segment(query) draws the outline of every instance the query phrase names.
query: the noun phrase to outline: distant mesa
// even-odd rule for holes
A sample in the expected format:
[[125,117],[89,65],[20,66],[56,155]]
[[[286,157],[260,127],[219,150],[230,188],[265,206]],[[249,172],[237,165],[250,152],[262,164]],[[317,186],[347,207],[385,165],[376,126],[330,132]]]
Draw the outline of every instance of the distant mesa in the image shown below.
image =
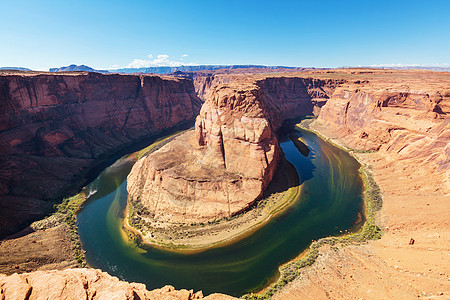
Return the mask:
[[0,67],[0,70],[9,70],[24,71],[32,71],[31,69],[22,67]]
[[[189,74],[185,74],[184,72],[213,71],[222,70],[226,72],[229,70],[234,73],[239,69],[243,72],[247,73],[246,68],[250,73],[271,72],[287,72],[321,70],[326,70],[331,68],[306,68],[298,67],[276,66],[254,65],[208,65],[186,66],[168,67],[170,66],[161,66],[138,68],[124,68],[104,70],[95,69],[85,65],[80,65],[70,64],[72,65],[55,68],[50,68],[48,72],[67,72],[78,71],[104,73],[117,73],[128,74],[141,73],[146,74],[150,73],[157,74],[171,74],[178,76],[189,77]],[[450,67],[417,66],[395,67],[381,66],[370,68],[386,69],[409,70],[413,69],[428,70],[442,72],[450,72]],[[23,67],[0,67],[0,70],[29,71],[33,71],[31,69]]]
[[85,65],[78,65],[72,64],[72,65],[60,67],[61,68],[51,68],[50,67],[49,72],[62,72],[81,71],[95,72],[102,73],[109,73],[109,71],[103,70],[97,70]]
[[237,69],[266,69],[294,70],[298,71],[302,69],[296,67],[276,66],[252,65],[198,65],[196,66],[178,66],[176,67],[162,66],[143,68],[125,68],[113,70],[114,72],[125,73],[149,73],[164,74],[173,73],[179,71],[185,72],[198,71],[213,71],[221,69],[230,69],[228,70]]
[[160,66],[141,68],[125,68],[106,70],[97,70],[85,65],[77,65],[73,64],[69,66],[65,66],[58,68],[50,68],[49,71],[52,72],[60,72],[83,71],[102,73],[124,73],[128,74],[135,73],[143,73],[166,74],[180,72],[209,71],[215,71],[221,69],[226,70],[245,69],[258,70],[256,69],[265,70],[295,71],[300,71],[304,68],[280,66],[246,65],[209,65],[187,66],[180,66],[174,67],[164,66]]
[[382,66],[377,68],[383,69],[387,69],[406,70],[415,70],[413,69],[420,70],[427,70],[439,72],[450,72],[450,67],[440,66],[416,66],[390,67],[389,67]]
[[[221,70],[226,73],[228,69],[232,73],[238,72],[239,68],[243,72],[259,73],[262,72],[293,72],[319,70],[327,70],[331,68],[303,68],[299,67],[277,66],[255,65],[205,65],[187,66],[185,65],[173,67],[167,66],[161,66],[137,68],[125,68],[102,70],[94,69],[85,65],[79,65],[71,64],[73,65],[56,68],[50,68],[49,72],[59,72],[84,71],[102,73],[111,73],[134,74],[138,73],[145,74],[151,73],[154,74],[172,74],[176,76],[191,77],[187,74],[182,72],[216,71]],[[377,67],[380,69],[399,69],[401,70],[416,69],[428,70],[444,72],[450,72],[450,67],[429,67],[411,66],[409,67]],[[20,70],[30,70],[25,68],[9,68],[7,69]]]

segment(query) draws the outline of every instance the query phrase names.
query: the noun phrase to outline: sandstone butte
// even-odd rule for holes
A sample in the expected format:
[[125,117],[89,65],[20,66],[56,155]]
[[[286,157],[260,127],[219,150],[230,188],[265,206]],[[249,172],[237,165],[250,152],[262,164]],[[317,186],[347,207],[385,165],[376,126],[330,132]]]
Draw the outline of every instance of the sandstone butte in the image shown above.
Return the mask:
[[195,124],[195,132],[191,131],[184,134],[155,152],[138,161],[134,166],[127,179],[128,196],[134,201],[139,200],[147,209],[150,216],[162,223],[197,223],[230,217],[244,210],[260,197],[272,178],[278,163],[280,150],[276,132],[286,118],[313,114],[328,95],[325,91],[331,93],[342,80],[325,80],[306,78],[294,78],[281,77],[258,80],[233,81],[225,85],[219,85],[210,92],[210,96],[203,105]]
[[[252,150],[257,167],[250,172],[238,169],[240,178],[250,181],[256,178],[242,176],[258,170],[265,176],[271,175],[270,166],[276,164],[275,153],[271,164],[262,159],[262,141],[273,141],[276,150],[276,129],[283,119],[305,113],[315,113],[319,118],[310,127],[340,145],[359,150],[353,154],[371,169],[383,195],[383,207],[376,219],[383,232],[382,239],[365,244],[333,248],[321,247],[318,261],[311,266],[301,269],[299,277],[274,295],[274,299],[360,299],[381,299],[446,298],[450,293],[450,265],[447,260],[450,249],[449,198],[450,122],[448,116],[450,112],[450,74],[437,72],[360,69],[344,69],[280,74],[193,74],[195,89],[208,99],[196,122],[196,134],[190,140],[196,148],[189,156],[195,155],[197,151],[207,154],[205,167],[227,174],[227,154],[219,147],[220,133],[223,145],[229,138],[233,145],[248,146],[244,152],[230,153],[247,158]],[[247,127],[237,122],[250,119],[249,138],[238,129]],[[30,275],[13,275],[0,278],[1,292],[5,294],[7,278]],[[247,96],[258,102],[255,108],[248,107]],[[53,277],[59,272],[75,273],[76,270],[61,271],[44,271]],[[300,88],[286,89],[282,82],[297,84]],[[320,87],[303,84],[297,82],[325,82]],[[255,124],[266,124],[266,130],[256,130]],[[11,244],[28,236],[7,240]],[[144,157],[148,168],[153,167],[148,157]],[[259,177],[262,190],[266,178]],[[306,105],[307,111],[293,110]],[[219,118],[219,111],[227,118]],[[10,253],[18,250],[11,246]],[[411,237],[416,242],[410,245]]]

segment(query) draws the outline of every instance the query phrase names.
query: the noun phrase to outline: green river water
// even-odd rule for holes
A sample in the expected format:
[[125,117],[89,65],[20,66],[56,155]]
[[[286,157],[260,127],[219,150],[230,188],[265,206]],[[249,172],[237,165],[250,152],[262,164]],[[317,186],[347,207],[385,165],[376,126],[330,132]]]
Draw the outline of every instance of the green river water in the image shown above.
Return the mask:
[[[121,159],[101,173],[99,177],[86,187],[90,197],[77,217],[78,229],[88,264],[92,267],[101,269],[124,280],[145,283],[148,289],[159,288],[167,284],[173,285],[177,290],[183,288],[203,291],[205,295],[215,292],[219,292],[237,296],[260,289],[276,277],[280,265],[294,258],[309,246],[311,241],[331,235],[337,235],[346,230],[354,230],[359,224],[355,224],[358,214],[362,209],[362,198],[363,184],[358,172],[360,164],[346,152],[321,139],[313,133],[301,130],[293,130],[280,138],[281,147],[290,163],[296,168],[302,185],[301,193],[292,205],[250,236],[225,246],[191,254],[171,252],[146,246],[140,247],[124,235],[121,226],[127,197],[126,186],[126,178],[135,160],[125,157]],[[300,153],[288,137],[293,132],[303,140],[311,150],[306,158]]]

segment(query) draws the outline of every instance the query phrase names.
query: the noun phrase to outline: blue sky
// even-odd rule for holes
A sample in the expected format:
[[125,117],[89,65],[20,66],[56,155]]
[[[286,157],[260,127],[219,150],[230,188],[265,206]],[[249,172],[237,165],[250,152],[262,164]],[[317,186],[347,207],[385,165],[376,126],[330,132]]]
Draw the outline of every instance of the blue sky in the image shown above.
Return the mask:
[[233,1],[194,1],[122,1],[68,0],[48,1],[0,0],[0,66],[22,66],[40,70],[72,64],[85,64],[95,68],[112,68],[117,67],[192,64],[248,64],[326,67],[384,65],[394,64],[409,65],[439,65],[450,66],[450,1],[414,1],[377,0],[341,1],[265,1]]

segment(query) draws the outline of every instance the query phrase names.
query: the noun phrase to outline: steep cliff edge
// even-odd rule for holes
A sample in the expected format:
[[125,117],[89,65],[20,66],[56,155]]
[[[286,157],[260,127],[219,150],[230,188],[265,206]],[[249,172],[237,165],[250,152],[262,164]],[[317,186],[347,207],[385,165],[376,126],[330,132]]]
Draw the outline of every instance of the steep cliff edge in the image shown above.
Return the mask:
[[19,274],[15,274],[8,276],[0,274],[0,299],[12,299],[16,300],[37,299],[124,299],[155,300],[159,299],[174,300],[189,300],[193,299],[218,300],[231,300],[237,298],[221,294],[214,294],[204,297],[201,291],[195,293],[191,290],[182,289],[177,291],[171,286],[165,286],[160,289],[148,291],[145,285],[140,283],[128,283],[99,270],[93,269],[67,269],[60,271],[38,271],[30,273]]
[[201,103],[195,94],[192,81],[167,77],[120,75],[105,75],[84,72],[55,74],[31,72],[14,73],[2,72],[0,76],[0,230],[0,238],[17,231],[33,221],[40,218],[53,208],[49,200],[56,200],[78,189],[85,183],[86,177],[95,167],[125,147],[174,127],[194,118],[198,113]]
[[278,163],[280,149],[275,132],[286,118],[312,114],[318,106],[316,98],[325,98],[343,81],[302,78],[273,77],[269,78],[233,81],[225,85],[219,85],[212,90],[209,98],[203,105],[195,125],[195,134],[191,132],[186,133],[162,148],[137,162],[128,176],[127,187],[130,198],[134,201],[140,201],[147,209],[147,217],[164,222],[172,223],[184,223],[212,221],[225,217],[230,217],[249,207],[262,193],[272,178]]
[[405,160],[409,164],[414,164],[418,167],[428,169],[430,174],[439,174],[444,194],[450,193],[450,117],[450,79],[446,78],[448,82],[440,82],[441,86],[434,82],[425,82],[419,85],[405,81],[400,86],[387,80],[384,83],[382,88],[377,82],[355,85],[340,86],[333,94],[322,109],[318,118],[317,129],[324,125],[337,136],[341,138],[349,147],[363,151],[377,151],[394,164],[400,166]]

